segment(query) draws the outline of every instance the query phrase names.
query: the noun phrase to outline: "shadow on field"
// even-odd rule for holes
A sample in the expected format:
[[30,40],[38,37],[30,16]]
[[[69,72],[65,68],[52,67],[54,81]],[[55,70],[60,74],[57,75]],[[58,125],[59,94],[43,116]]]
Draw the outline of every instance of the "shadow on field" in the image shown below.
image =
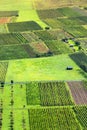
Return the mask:
[[86,80],[87,78],[87,73],[86,73],[82,70],[78,70],[80,69],[77,70],[79,74],[81,74]]

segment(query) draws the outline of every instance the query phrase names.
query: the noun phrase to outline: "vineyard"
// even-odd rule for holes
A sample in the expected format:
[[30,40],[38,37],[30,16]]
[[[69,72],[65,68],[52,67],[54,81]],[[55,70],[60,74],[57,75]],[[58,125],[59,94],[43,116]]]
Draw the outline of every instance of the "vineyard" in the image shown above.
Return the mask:
[[77,120],[76,120],[72,110],[69,108],[63,108],[65,107],[61,108],[57,107],[58,108],[48,108],[34,109],[30,109],[29,111],[30,125],[30,129],[33,130],[39,130],[44,129],[48,130],[50,128],[52,130],[52,129],[57,130],[55,129],[64,130],[62,129],[73,130],[71,129],[75,130],[77,129],[81,130],[81,129],[78,123],[77,124]]
[[87,130],[87,0],[45,0],[9,0],[0,1],[0,130]]
[[38,84],[40,89],[40,95],[41,105],[44,106],[56,106],[60,105],[58,106],[68,105],[72,105],[73,104],[70,98],[69,92],[68,92],[66,88],[65,83],[61,82],[56,82],[50,83],[52,82],[48,83],[40,83]]
[[76,113],[76,116],[79,121],[83,127],[84,130],[86,130],[87,128],[87,106],[81,106],[79,107],[77,106],[73,108],[75,113]]
[[[36,104],[43,106],[61,106],[68,105],[72,105],[73,103],[70,97],[70,95],[66,87],[65,83],[61,82],[55,82],[41,83],[42,82],[38,83],[37,82],[35,83],[31,83],[27,85],[27,90],[26,94],[27,92],[27,97],[28,105],[33,105],[31,104],[38,105]],[[36,93],[33,92],[36,91]]]

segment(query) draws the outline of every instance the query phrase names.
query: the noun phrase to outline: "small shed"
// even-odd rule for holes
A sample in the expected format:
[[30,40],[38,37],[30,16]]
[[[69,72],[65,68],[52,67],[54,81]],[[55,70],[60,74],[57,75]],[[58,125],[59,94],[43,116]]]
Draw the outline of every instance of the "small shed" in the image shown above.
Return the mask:
[[73,67],[71,66],[67,66],[66,70],[73,70]]

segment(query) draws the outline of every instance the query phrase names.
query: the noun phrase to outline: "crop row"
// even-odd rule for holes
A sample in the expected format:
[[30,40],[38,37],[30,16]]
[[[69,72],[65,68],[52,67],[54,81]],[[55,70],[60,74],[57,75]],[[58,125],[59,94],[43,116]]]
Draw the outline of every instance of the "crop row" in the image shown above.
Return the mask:
[[7,24],[9,32],[21,32],[35,30],[42,30],[42,29],[36,22],[32,21],[27,21],[29,22],[21,22],[13,23],[9,23]]
[[29,105],[33,105],[31,104],[36,105],[34,104],[38,105],[36,104],[40,105],[39,104],[43,106],[55,106],[60,105],[58,106],[65,105],[72,105],[73,103],[70,96],[69,91],[68,91],[64,82],[53,82],[43,83],[39,82],[41,83],[31,83],[27,85],[27,92],[26,90],[27,96],[27,102]]
[[65,31],[69,33],[73,36],[77,38],[80,37],[78,38],[82,37],[86,37],[87,35],[87,29],[84,28],[84,27],[77,25],[79,26],[74,26],[76,27],[72,26],[72,27],[68,26],[64,27]]
[[30,122],[29,120],[30,124],[30,130],[49,130],[47,129],[54,130],[65,130],[63,129],[68,130],[81,130],[81,129],[78,122],[77,122],[72,110],[73,109],[67,108],[63,108],[65,107],[61,108],[57,107],[58,108],[51,108],[47,107],[49,108],[31,109],[33,108],[29,109],[29,116]]
[[0,62],[0,81],[5,81],[5,78],[8,66],[8,62]]
[[67,44],[63,44],[65,43],[60,40],[56,40],[54,41],[46,41],[45,43],[50,50],[53,54],[58,54],[71,53],[72,51]]
[[78,120],[82,126],[84,130],[87,130],[87,106],[75,106],[77,107],[73,107],[73,109],[75,113]]
[[73,8],[66,7],[64,8],[53,9],[45,10],[37,10],[37,12],[39,16],[41,19],[54,18],[67,16],[68,17],[74,17],[81,16],[81,14],[80,13],[75,11]]
[[0,46],[0,60],[7,60],[16,59],[27,58],[31,57],[29,55],[23,47],[22,45],[13,45],[15,46],[11,45],[9,46]]
[[19,33],[9,33],[7,34],[0,34],[0,44],[2,45],[6,45],[15,44],[26,43],[28,41]]
[[[29,124],[28,111],[29,110],[25,109],[26,101],[26,85],[22,85],[18,84],[14,85],[15,84],[11,84],[9,85],[4,85],[4,87],[0,87],[0,128],[3,130],[7,129],[11,130],[15,129],[15,130],[19,129],[22,130],[29,129]],[[21,92],[21,96],[19,96],[20,94]]]

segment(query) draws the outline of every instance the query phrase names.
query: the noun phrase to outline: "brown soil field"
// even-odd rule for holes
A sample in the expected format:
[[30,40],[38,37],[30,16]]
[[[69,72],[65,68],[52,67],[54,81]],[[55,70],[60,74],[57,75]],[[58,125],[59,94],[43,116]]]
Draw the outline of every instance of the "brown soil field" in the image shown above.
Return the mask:
[[80,81],[70,81],[66,83],[68,84],[73,98],[75,103],[79,105],[83,105],[87,104],[87,88],[85,87],[84,86],[82,82]]
[[33,42],[35,43],[30,43],[30,44],[34,50],[40,53],[46,53],[50,50],[49,49],[45,44],[44,42],[37,42],[39,43]]

